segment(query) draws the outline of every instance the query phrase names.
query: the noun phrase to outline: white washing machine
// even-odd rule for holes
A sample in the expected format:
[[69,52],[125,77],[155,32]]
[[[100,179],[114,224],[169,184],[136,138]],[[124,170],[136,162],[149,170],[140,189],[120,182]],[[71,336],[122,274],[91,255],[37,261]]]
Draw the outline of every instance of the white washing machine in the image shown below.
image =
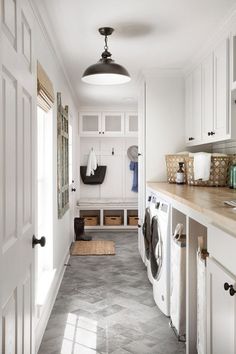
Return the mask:
[[146,204],[145,216],[144,225],[143,223],[142,228],[139,228],[138,240],[138,244],[139,252],[144,263],[146,266],[146,255],[145,236],[145,228],[147,213],[147,208],[151,208],[152,201],[154,193],[149,190],[147,190],[146,196],[146,201],[145,206]]
[[149,278],[153,285],[153,295],[155,302],[159,308],[166,316],[170,316],[170,205],[164,201],[160,201],[158,212],[152,220],[152,232],[150,250],[149,265],[148,263],[149,271]]
[[149,235],[147,232],[146,238],[144,234],[145,255],[145,263],[147,267],[147,272],[148,278],[151,283],[153,283],[153,279],[151,274],[150,257],[151,238],[152,228],[152,219],[159,214],[159,210],[161,203],[161,201],[159,197],[154,193],[152,193],[150,203],[148,207],[149,208],[150,216],[149,214],[150,227],[150,231]]

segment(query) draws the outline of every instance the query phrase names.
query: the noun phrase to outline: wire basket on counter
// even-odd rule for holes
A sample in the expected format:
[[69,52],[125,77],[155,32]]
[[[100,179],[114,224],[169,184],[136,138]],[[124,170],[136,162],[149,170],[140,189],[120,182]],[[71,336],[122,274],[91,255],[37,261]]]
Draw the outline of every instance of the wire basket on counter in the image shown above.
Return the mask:
[[[176,154],[170,154],[165,156],[167,173],[167,181],[170,183],[176,183],[176,175],[177,171],[179,168],[179,163],[182,162],[183,162],[185,166],[185,161],[186,155]],[[184,167],[185,174],[184,175],[184,183],[188,182],[187,181],[186,170]]]
[[226,186],[228,182],[228,170],[230,162],[230,157],[228,156],[211,156],[210,176],[208,181],[196,180],[194,178],[194,158],[192,157],[185,157],[185,167],[187,178],[187,184],[197,186],[203,186],[222,187]]

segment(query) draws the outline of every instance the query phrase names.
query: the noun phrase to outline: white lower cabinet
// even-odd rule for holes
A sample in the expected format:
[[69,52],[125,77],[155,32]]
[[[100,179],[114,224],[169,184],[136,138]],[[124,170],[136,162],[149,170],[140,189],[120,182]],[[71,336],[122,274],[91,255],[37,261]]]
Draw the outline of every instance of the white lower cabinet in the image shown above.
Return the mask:
[[[211,258],[209,258],[207,268],[207,354],[220,354],[224,353],[231,354],[236,354],[236,296],[233,289],[236,289],[236,278],[221,265]],[[231,290],[232,296],[230,293]]]
[[207,354],[220,354],[224,353],[231,354],[236,354],[236,259],[235,255],[236,245],[236,237],[212,225],[208,229],[208,251],[210,256],[207,263]]

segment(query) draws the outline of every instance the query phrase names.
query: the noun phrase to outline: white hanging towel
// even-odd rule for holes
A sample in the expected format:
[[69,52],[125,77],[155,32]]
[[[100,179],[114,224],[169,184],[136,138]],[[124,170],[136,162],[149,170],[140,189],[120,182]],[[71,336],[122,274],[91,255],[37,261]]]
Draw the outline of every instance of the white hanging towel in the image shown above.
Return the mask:
[[211,156],[211,154],[210,153],[200,152],[199,153],[195,153],[193,154],[194,158],[194,179],[196,180],[200,179],[203,181],[208,181],[210,177]]
[[89,155],[87,165],[86,176],[89,176],[94,175],[94,172],[97,168],[97,162],[96,155],[93,149],[91,149]]

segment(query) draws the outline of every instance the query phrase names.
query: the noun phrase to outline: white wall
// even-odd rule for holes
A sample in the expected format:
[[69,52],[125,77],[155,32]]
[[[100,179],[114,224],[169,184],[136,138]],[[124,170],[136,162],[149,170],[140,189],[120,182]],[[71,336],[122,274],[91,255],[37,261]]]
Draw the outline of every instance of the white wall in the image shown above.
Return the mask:
[[[48,295],[47,302],[41,310],[40,312],[40,316],[37,320],[35,337],[36,335],[36,349],[40,344],[40,343],[55,296],[65,267],[64,266],[65,261],[68,256],[71,239],[71,214],[69,210],[60,221],[58,220],[57,213],[57,104],[55,100],[53,108],[53,266],[55,270],[54,280]],[[74,126],[74,131],[78,131],[77,106],[76,102],[71,91],[63,70],[60,61],[51,45],[51,41],[46,32],[44,26],[40,21],[40,16],[35,8],[32,0],[32,4],[35,15],[35,28],[34,35],[35,57],[41,64],[47,73],[53,84],[55,96],[57,92],[62,92],[62,105],[69,105],[69,111],[73,118]],[[74,167],[74,174],[76,177],[76,164]],[[76,153],[73,157],[75,162],[77,158]]]
[[184,150],[184,133],[185,129],[184,114],[184,83],[183,76],[176,70],[158,70],[157,72],[147,73],[144,74],[146,83],[146,181],[166,181],[166,177],[165,154],[173,153]]

